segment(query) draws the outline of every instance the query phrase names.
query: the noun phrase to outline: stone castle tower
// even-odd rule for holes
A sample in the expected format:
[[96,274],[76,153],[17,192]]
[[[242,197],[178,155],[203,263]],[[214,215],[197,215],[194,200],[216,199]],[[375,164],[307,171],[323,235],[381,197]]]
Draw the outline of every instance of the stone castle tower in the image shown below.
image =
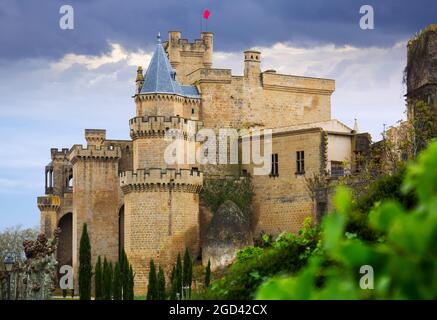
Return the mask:
[[[253,212],[254,236],[264,232],[275,234],[285,231],[297,232],[306,217],[318,215],[329,207],[329,200],[315,203],[308,194],[305,184],[305,177],[330,171],[332,180],[355,170],[354,157],[362,152],[368,135],[359,133],[331,117],[331,96],[335,88],[334,80],[279,74],[272,70],[262,71],[261,51],[247,50],[243,54],[244,75],[233,75],[231,69],[213,69],[213,33],[203,31],[200,38],[192,42],[182,38],[180,32],[170,31],[165,43],[158,37],[154,53],[146,72],[139,66],[136,72],[134,102],[137,116],[129,120],[130,140],[107,139],[105,129],[85,129],[86,146],[74,145],[66,150],[51,149],[51,163],[46,168],[46,183],[45,196],[39,197],[37,202],[41,213],[41,230],[50,236],[58,226],[61,230],[57,255],[60,265],[72,264],[77,276],[79,247],[83,224],[87,223],[91,241],[93,265],[100,254],[115,263],[124,249],[136,273],[135,292],[143,295],[147,287],[148,267],[151,258],[169,270],[178,254],[189,248],[194,257],[202,256],[203,236],[207,230],[212,213],[200,203],[199,195],[206,180],[230,176],[251,175],[254,187]],[[187,162],[180,164],[166,160],[168,147],[174,143],[184,145],[184,158],[188,153],[187,149],[198,150],[202,145],[192,137],[202,128],[217,130],[224,128],[244,129],[261,128],[272,129],[272,156],[268,155],[271,171],[269,175],[252,175],[259,164],[209,165]]]
[[428,104],[434,108],[435,122],[437,122],[437,24],[431,24],[408,42],[408,51],[406,73],[407,94],[408,104],[408,115],[409,119],[414,118],[414,106],[415,102],[420,100]]

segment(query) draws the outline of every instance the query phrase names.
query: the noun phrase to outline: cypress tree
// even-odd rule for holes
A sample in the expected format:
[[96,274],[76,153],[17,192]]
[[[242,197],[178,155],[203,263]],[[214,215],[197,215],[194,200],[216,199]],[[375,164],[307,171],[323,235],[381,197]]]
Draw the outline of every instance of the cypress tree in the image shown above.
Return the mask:
[[184,295],[190,295],[191,290],[192,276],[192,262],[191,257],[189,253],[188,248],[186,248],[184,256],[183,265],[183,269],[182,286],[188,288],[188,291],[184,288],[182,288]]
[[91,253],[91,247],[87,229],[87,225],[88,224],[84,223],[80,242],[79,257],[79,294],[81,300],[91,300],[91,286],[92,276]]
[[148,289],[147,296],[147,300],[157,300],[157,281],[155,265],[153,259],[150,260],[149,276]]
[[95,268],[94,281],[95,279],[95,299],[97,300],[101,300],[103,296],[103,292],[102,294],[103,288],[102,289],[103,283],[103,275],[101,258],[99,255],[98,258]]
[[130,291],[129,274],[129,262],[126,254],[123,248],[120,263],[121,280],[122,288],[122,296],[123,300],[129,300]]
[[111,300],[112,298],[112,287],[113,275],[112,262],[108,262],[105,257],[103,265],[103,299],[106,300]]
[[177,298],[181,299],[182,287],[182,271],[183,273],[182,267],[182,263],[180,254],[178,254],[175,272],[175,282],[176,298]]
[[129,300],[134,300],[134,280],[135,274],[134,274],[132,266],[130,264],[129,271]]
[[175,268],[175,264],[172,269],[170,280],[171,285],[170,300],[175,300],[176,298],[176,291],[175,276],[176,272]]
[[166,300],[166,295],[165,280],[165,276],[163,268],[160,265],[159,269],[158,278],[158,295],[157,299],[160,300]]
[[108,263],[106,258],[105,256],[103,263],[103,277],[102,296],[103,300],[108,300],[107,297],[107,290],[108,272]]
[[208,263],[205,274],[205,288],[208,288],[210,284],[211,270],[211,264],[209,259],[208,262]]
[[113,282],[113,299],[116,300],[121,300],[122,296],[121,290],[122,291],[121,285],[121,281],[120,266],[118,262],[115,265],[114,271]]

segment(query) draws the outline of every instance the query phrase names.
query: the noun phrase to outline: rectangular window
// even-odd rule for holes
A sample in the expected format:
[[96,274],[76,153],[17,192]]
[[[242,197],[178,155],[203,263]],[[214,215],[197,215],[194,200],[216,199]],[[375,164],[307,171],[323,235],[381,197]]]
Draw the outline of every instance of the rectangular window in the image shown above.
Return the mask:
[[296,174],[304,174],[305,172],[304,155],[304,151],[297,151],[296,154],[296,165],[297,171],[296,169]]
[[331,161],[331,176],[336,177],[344,176],[344,166],[342,162],[336,161]]
[[270,175],[274,177],[279,176],[278,163],[278,154],[272,154],[271,172],[271,174]]

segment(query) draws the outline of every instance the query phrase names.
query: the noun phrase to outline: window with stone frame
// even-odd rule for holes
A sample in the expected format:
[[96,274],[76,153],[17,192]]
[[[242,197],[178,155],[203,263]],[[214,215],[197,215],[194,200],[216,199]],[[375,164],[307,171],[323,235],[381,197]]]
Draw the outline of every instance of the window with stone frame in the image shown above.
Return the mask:
[[297,151],[296,154],[296,174],[304,174],[305,172],[305,156],[304,151]]
[[271,169],[270,177],[275,177],[279,176],[278,158],[278,154],[276,153],[277,154],[272,154]]

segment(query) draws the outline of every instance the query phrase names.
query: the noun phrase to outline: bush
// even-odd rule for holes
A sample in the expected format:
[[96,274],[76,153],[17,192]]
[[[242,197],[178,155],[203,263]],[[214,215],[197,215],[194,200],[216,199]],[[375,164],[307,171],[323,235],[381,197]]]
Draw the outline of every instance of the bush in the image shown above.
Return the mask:
[[402,204],[405,208],[410,209],[414,207],[417,201],[413,192],[402,192],[402,182],[405,177],[406,171],[405,167],[401,167],[395,174],[382,176],[370,185],[368,192],[364,195],[356,199],[352,208],[348,214],[348,219],[346,229],[347,232],[356,234],[358,238],[368,241],[376,241],[379,237],[379,233],[367,224],[368,215],[372,208],[383,200],[395,200]]
[[233,201],[248,218],[250,216],[252,199],[254,194],[253,185],[249,176],[242,179],[212,179],[206,180],[200,196],[203,202],[210,208],[212,212],[216,212],[220,206],[222,204],[227,200]]
[[[348,215],[353,208],[351,192],[345,188],[338,188],[334,199],[336,211],[324,218],[322,229],[322,247],[321,254],[311,257],[307,266],[296,275],[271,279],[261,286],[257,294],[258,299],[437,299],[437,253],[435,246],[437,238],[437,142],[435,141],[419,156],[416,164],[411,164],[407,169],[402,186],[402,191],[405,195],[413,191],[418,203],[411,210],[397,200],[384,200],[370,211],[366,224],[381,235],[380,241],[373,243],[367,243],[345,232]],[[369,270],[374,270],[373,277],[363,277],[363,267]],[[370,286],[370,290],[364,290]]]
[[317,229],[311,226],[311,221],[307,218],[304,228],[296,235],[288,233],[280,235],[272,244],[272,246],[264,249],[251,247],[245,249],[239,253],[236,261],[231,267],[229,271],[223,278],[216,281],[210,285],[210,289],[203,291],[203,297],[219,299],[250,299],[254,298],[257,288],[268,278],[281,273],[295,272],[305,265],[308,258],[318,248],[319,236]]

